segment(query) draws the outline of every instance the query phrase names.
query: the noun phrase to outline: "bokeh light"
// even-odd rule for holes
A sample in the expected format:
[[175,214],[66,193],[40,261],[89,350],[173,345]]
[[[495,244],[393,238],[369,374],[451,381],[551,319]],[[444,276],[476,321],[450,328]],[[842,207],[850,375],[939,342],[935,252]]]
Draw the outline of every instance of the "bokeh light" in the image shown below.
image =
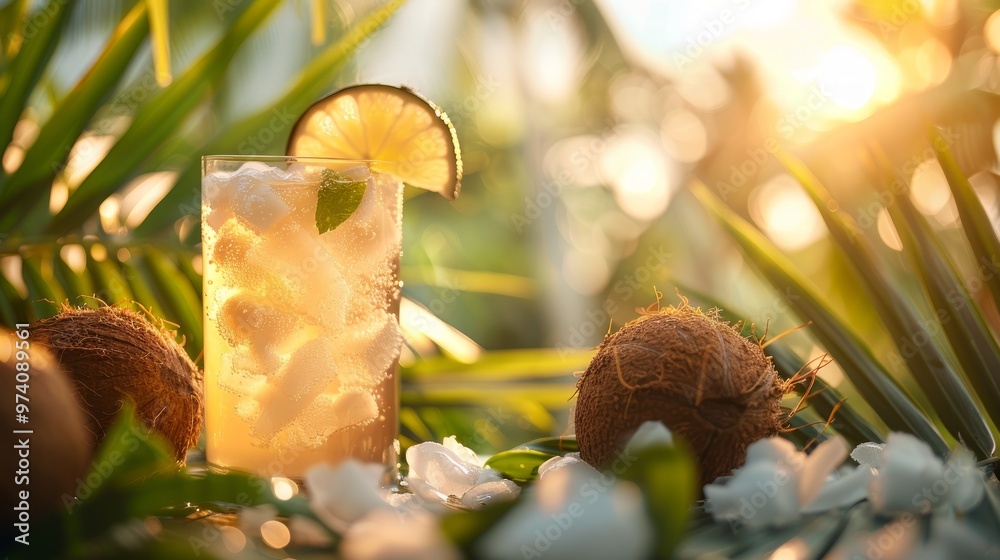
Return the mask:
[[941,167],[935,159],[929,159],[920,163],[914,170],[911,177],[910,192],[911,200],[920,212],[928,216],[937,216],[945,210],[952,198],[951,192],[948,186],[947,180]]
[[949,27],[957,23],[961,15],[961,7],[958,0],[921,0],[925,17],[935,26],[944,28]]
[[757,223],[773,242],[783,249],[791,251],[802,249],[816,242],[826,231],[821,217],[808,196],[790,175],[780,174],[752,192],[750,205],[751,213]]
[[661,138],[665,149],[673,158],[680,162],[691,163],[698,161],[705,155],[708,145],[707,130],[699,117],[693,112],[682,109],[677,109],[668,113],[661,122]]
[[178,178],[178,173],[170,171],[163,171],[141,175],[125,186],[121,193],[120,218],[125,227],[129,229],[137,227],[163,198],[167,194]]
[[902,242],[887,210],[883,208],[879,210],[876,223],[877,225],[877,230],[880,240],[889,248],[895,251],[902,251],[903,247]]
[[601,154],[600,165],[602,176],[612,187],[616,203],[628,215],[638,220],[651,220],[661,215],[666,209],[672,196],[672,175],[658,137],[651,132],[640,128],[631,128],[622,131],[619,136],[609,140],[607,150]]
[[692,106],[704,112],[710,112],[718,110],[723,107],[732,100],[732,91],[730,86],[716,68],[707,64],[700,64],[694,66],[679,76],[675,85],[676,91],[684,100]]
[[95,243],[90,246],[90,254],[94,261],[99,262],[103,262],[107,260],[108,254],[106,247],[100,243]]
[[598,294],[603,289],[610,277],[611,271],[602,255],[591,252],[572,249],[566,253],[563,258],[562,271],[568,285],[579,294],[591,296]]
[[1000,10],[997,10],[990,15],[984,26],[984,36],[987,44],[994,53],[1000,54]]
[[857,49],[848,45],[837,45],[827,51],[821,59],[817,70],[819,86],[832,102],[847,109],[857,109],[866,105],[872,98],[875,92],[878,79],[878,75],[875,66],[870,59]]
[[275,520],[270,520],[263,523],[260,528],[261,537],[264,542],[269,546],[276,549],[280,549],[285,547],[291,542],[291,534],[289,528],[282,522]]
[[272,491],[278,500],[289,500],[299,492],[299,487],[293,480],[280,476],[271,477],[271,483]]
[[568,137],[553,144],[546,153],[543,164],[548,179],[552,180],[560,187],[590,187],[600,185],[601,179],[598,165],[599,155],[607,148],[607,142],[602,137],[595,135],[581,135]]
[[222,543],[226,550],[232,553],[239,553],[246,547],[247,541],[245,534],[239,528],[228,526],[222,526],[218,528]]
[[928,87],[937,85],[944,81],[951,69],[952,63],[951,53],[941,41],[933,38],[928,38],[916,49],[907,53],[913,59],[912,63],[918,80],[918,87]]
[[82,245],[76,244],[68,244],[60,248],[60,256],[65,263],[75,272],[79,274],[86,270],[86,250]]
[[584,70],[583,59],[586,50],[585,33],[576,10],[558,16],[558,21],[553,21],[553,12],[543,4],[530,3],[521,16],[520,59],[525,78],[525,84],[537,99],[550,103],[562,101],[575,91]]

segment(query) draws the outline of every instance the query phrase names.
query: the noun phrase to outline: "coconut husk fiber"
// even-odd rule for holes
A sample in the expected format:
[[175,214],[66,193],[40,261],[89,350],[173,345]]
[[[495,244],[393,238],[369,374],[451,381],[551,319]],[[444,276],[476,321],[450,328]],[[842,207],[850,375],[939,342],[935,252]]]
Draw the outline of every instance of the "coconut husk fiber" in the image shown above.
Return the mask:
[[196,444],[203,422],[203,397],[202,374],[174,338],[173,333],[153,324],[142,315],[124,307],[105,306],[94,309],[77,309],[65,305],[61,313],[32,325],[32,338],[52,349],[63,371],[67,372],[75,384],[78,398],[88,416],[87,423],[95,446],[102,440],[128,398],[134,402],[136,415],[151,429],[167,439],[177,459],[182,461],[188,449]]
[[680,306],[665,308],[645,314],[606,337],[578,384],[578,399],[575,411],[575,428],[582,459],[599,468],[608,467],[637,428],[645,421],[661,421],[694,452],[699,467],[702,485],[744,464],[748,445],[757,440],[778,434],[782,424],[781,400],[785,389],[769,358],[755,341],[744,337],[733,327],[719,320],[716,312],[707,314],[684,303]]

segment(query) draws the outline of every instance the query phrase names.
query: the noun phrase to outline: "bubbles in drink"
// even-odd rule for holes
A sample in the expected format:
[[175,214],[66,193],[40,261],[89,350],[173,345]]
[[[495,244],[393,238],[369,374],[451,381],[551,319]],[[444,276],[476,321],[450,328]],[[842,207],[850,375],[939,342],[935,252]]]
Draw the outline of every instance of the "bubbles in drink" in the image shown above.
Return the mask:
[[[204,236],[206,247],[206,320],[225,350],[217,367],[206,366],[206,377],[215,369],[214,383],[227,395],[228,410],[208,414],[224,425],[233,455],[251,453],[250,448],[278,450],[319,449],[342,431],[364,429],[380,418],[380,408],[394,403],[380,403],[403,339],[391,306],[400,293],[394,268],[401,249],[401,184],[392,178],[371,172],[365,165],[337,171],[351,181],[364,180],[367,188],[357,211],[334,230],[320,234],[316,224],[317,195],[322,177],[320,168],[296,163],[284,170],[251,161],[232,173],[213,173],[203,178]],[[243,438],[235,437],[234,423],[242,426]]]
[[333,434],[339,431],[371,422],[379,416],[378,402],[369,389],[361,388],[343,391],[337,394],[322,394],[293,421],[282,435],[289,446],[309,449],[321,445]]
[[267,380],[266,371],[252,356],[244,354],[228,353],[221,358],[221,366],[217,378],[218,385],[226,391],[232,394],[245,397],[258,392],[265,384]]
[[384,375],[396,360],[403,340],[401,331],[395,316],[387,311],[382,311],[374,314],[373,318],[363,324],[358,323],[356,328],[345,331],[336,341],[351,368],[344,368],[345,383],[362,383],[364,379]]
[[246,291],[240,291],[227,298],[220,307],[217,322],[220,334],[234,347],[248,345],[254,348],[267,348],[274,349],[282,347],[285,339],[294,335],[303,328],[300,317],[287,307],[278,305],[265,298]]
[[263,234],[284,224],[289,215],[289,209],[285,202],[278,194],[271,185],[246,177],[240,177],[237,181],[241,191],[238,196],[234,196],[231,203],[234,212],[240,220],[258,234]]
[[294,401],[310,402],[322,391],[337,391],[339,383],[337,378],[338,372],[338,366],[334,359],[328,342],[325,337],[318,337],[307,342],[292,353],[289,360],[276,379],[274,389]]
[[[233,272],[246,267],[251,260],[257,244],[257,239],[249,230],[234,219],[230,219],[219,226],[214,242],[212,254],[214,263],[224,272]],[[240,279],[236,279],[235,284],[244,283]]]

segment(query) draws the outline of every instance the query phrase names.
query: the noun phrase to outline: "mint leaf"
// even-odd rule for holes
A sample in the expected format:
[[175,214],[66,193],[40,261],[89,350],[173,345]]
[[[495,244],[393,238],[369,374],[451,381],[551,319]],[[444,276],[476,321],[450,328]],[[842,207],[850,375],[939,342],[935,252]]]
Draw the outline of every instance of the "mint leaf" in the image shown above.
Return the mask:
[[350,179],[330,169],[323,169],[321,176],[315,220],[320,234],[333,230],[349,218],[361,204],[366,188],[366,181],[358,181]]

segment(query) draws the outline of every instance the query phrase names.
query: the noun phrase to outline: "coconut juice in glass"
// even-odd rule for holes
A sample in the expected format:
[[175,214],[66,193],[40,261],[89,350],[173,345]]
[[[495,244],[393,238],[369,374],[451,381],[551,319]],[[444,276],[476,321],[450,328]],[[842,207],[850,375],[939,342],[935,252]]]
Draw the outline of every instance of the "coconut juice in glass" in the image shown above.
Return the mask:
[[402,183],[396,178],[373,170],[369,163],[319,158],[207,156],[203,158],[202,202],[205,344],[204,354],[207,460],[214,469],[238,469],[298,479],[315,463],[335,463],[350,457],[394,467],[398,451],[397,430],[398,391],[395,370],[402,339],[398,321],[398,260],[401,250]]

